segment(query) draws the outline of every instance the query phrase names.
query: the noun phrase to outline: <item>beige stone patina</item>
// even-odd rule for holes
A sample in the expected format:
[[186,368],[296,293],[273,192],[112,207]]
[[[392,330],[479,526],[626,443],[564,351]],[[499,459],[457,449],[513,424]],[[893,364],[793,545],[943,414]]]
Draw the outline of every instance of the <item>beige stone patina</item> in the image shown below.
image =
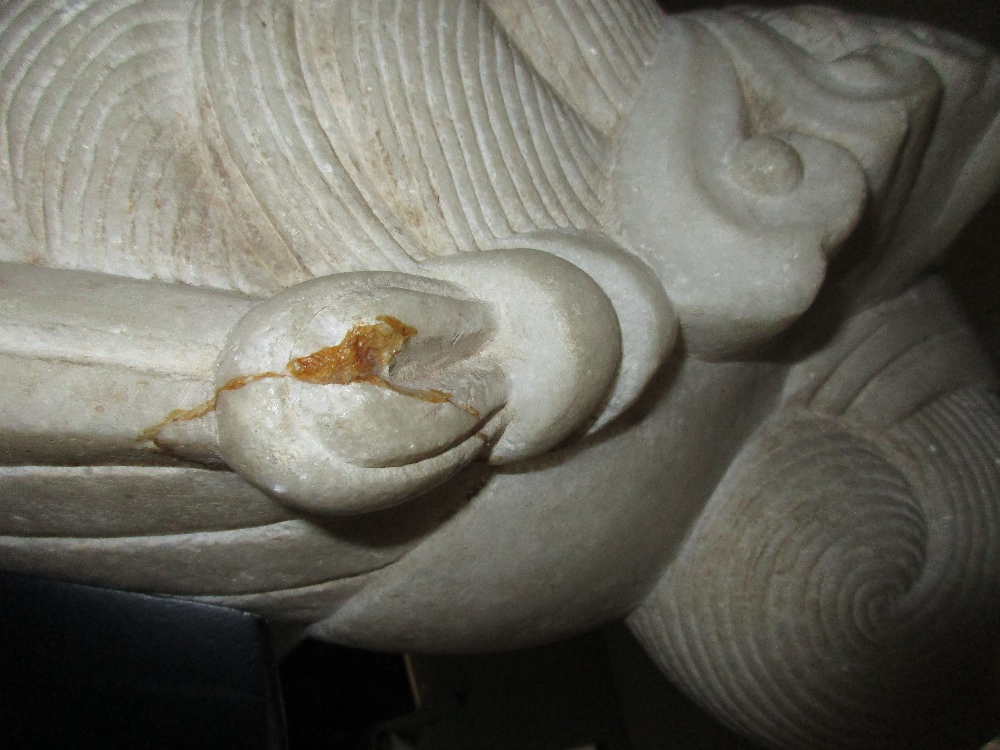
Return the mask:
[[995,646],[1000,597],[1000,406],[994,374],[942,284],[928,273],[1000,177],[1000,63],[985,49],[940,31],[818,9],[705,12],[669,18],[646,0],[154,0],[36,1],[8,3],[0,23],[0,223],[0,568],[232,605],[307,627],[316,637],[382,649],[450,651],[511,647],[553,639],[623,616],[665,674],[725,722],[770,748],[946,747],[923,706],[997,691],[980,654]]

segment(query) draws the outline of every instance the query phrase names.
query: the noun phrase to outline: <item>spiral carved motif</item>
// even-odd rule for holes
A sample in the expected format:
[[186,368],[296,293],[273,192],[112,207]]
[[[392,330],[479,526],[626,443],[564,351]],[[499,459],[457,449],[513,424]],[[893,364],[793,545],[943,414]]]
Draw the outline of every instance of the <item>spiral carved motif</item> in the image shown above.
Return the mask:
[[[989,643],[1000,596],[1000,507],[1000,401],[995,392],[972,388],[938,399],[878,438],[865,435],[845,421],[797,410],[763,428],[729,471],[675,561],[647,600],[630,618],[631,627],[661,667],[688,692],[734,728],[776,748],[830,748],[948,747],[935,732],[954,731],[954,715],[977,716],[982,723],[998,696],[965,692],[984,669],[980,648]],[[969,719],[967,741],[983,740],[984,725]],[[941,715],[947,716],[948,728],[934,724]]]

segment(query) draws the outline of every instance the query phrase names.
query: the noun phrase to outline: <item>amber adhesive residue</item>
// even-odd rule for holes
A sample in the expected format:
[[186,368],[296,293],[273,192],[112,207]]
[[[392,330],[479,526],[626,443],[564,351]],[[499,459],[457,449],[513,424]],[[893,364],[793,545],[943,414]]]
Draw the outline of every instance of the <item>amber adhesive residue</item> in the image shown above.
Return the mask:
[[217,390],[215,396],[209,400],[190,409],[179,409],[171,411],[161,422],[142,431],[138,437],[139,441],[155,441],[159,432],[167,426],[176,422],[196,420],[216,410],[218,395],[225,391],[236,390],[254,382],[267,378],[278,378],[285,377],[284,374],[269,372],[234,378]]
[[410,338],[417,334],[417,330],[390,316],[379,316],[376,323],[357,325],[350,329],[339,344],[321,349],[309,355],[290,361],[287,368],[292,377],[307,383],[326,385],[331,384],[343,385],[358,382],[367,382],[382,386],[387,385],[380,373],[386,372],[392,360]]
[[450,403],[478,418],[480,413],[472,407],[454,402],[450,394],[434,389],[411,389],[390,383],[384,377],[393,359],[402,349],[407,341],[418,333],[416,329],[390,316],[378,316],[376,324],[358,324],[351,328],[340,343],[289,361],[286,373],[268,372],[234,378],[219,388],[213,398],[191,409],[180,409],[170,412],[164,420],[140,433],[139,441],[155,441],[160,431],[172,423],[199,419],[215,410],[218,397],[222,392],[237,390],[262,379],[290,377],[307,383],[321,385],[343,385],[360,382],[365,382],[432,403]]
[[323,385],[365,382],[432,403],[451,403],[477,417],[479,413],[472,407],[455,403],[450,394],[434,389],[410,389],[388,382],[383,375],[408,340],[417,334],[416,329],[390,316],[379,316],[375,324],[356,325],[348,332],[340,343],[289,362],[287,368],[291,377],[304,382]]

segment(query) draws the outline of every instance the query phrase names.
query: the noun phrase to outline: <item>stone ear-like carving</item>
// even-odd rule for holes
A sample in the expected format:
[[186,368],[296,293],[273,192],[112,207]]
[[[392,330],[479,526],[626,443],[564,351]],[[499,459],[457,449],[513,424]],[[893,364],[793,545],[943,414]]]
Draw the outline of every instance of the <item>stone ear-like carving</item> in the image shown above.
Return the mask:
[[489,308],[453,285],[402,274],[382,273],[334,275],[298,285],[255,307],[231,332],[216,369],[216,413],[221,453],[230,467],[279,500],[315,512],[359,512],[394,505],[441,482],[481,452],[489,436],[480,432],[506,400],[507,382],[497,360],[482,352],[496,333]]
[[227,464],[277,499],[314,512],[353,513],[395,505],[434,486],[481,454],[500,464],[543,453],[578,429],[606,402],[621,359],[620,333],[614,306],[588,274],[552,254],[525,248],[453,256],[421,265],[422,276],[386,273],[338,274],[293,287],[254,308],[231,332],[216,369],[216,411],[221,452]]

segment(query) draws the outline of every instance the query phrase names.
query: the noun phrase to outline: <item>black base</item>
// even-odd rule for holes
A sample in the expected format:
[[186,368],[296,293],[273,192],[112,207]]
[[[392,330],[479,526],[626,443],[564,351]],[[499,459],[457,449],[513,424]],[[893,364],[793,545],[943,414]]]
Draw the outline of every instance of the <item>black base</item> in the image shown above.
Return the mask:
[[214,606],[0,573],[0,747],[22,750],[99,747],[105,749],[150,750],[188,748],[283,750],[286,746],[276,667],[263,621],[248,614]]

